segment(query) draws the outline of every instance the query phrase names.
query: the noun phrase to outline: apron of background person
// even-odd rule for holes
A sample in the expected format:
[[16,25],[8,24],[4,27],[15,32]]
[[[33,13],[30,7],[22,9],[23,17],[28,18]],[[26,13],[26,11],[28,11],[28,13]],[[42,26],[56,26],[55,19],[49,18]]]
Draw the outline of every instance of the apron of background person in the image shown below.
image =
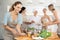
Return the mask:
[[36,22],[31,24],[28,26],[35,28],[36,29],[40,29],[41,31],[42,27],[41,25],[39,26],[36,24],[41,24],[40,21],[40,17],[38,16],[34,17],[36,16],[32,16],[30,19],[32,22],[32,20]]
[[[52,32],[58,33],[57,32],[57,28],[58,30],[57,24],[52,24],[54,25],[50,25],[47,27],[47,31]],[[52,15],[53,16],[49,16],[52,21],[56,20],[54,19],[56,18]]]
[[[11,28],[15,29],[15,30],[18,31],[16,30],[16,25],[17,25],[17,19],[15,20],[14,21],[12,20],[11,15],[8,17],[8,21],[7,24]],[[9,38],[9,40],[11,39],[12,40],[15,37],[13,36],[12,32],[6,29],[4,30],[5,32],[4,32],[4,36],[6,36],[4,38],[8,39]],[[12,38],[12,39],[11,38]]]
[[43,18],[45,19],[41,21],[44,23],[46,23],[50,21],[46,18]]
[[[24,31],[27,31],[28,25],[28,24],[23,23],[21,28],[23,32]],[[23,16],[22,14],[23,22],[27,22],[28,20],[27,19],[27,15],[25,15]]]

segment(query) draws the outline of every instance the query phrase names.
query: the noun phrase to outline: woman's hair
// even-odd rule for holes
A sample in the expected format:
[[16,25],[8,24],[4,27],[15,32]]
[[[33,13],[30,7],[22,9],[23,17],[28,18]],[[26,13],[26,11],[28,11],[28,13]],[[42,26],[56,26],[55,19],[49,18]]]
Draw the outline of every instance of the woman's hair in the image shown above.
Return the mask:
[[47,12],[47,9],[45,7],[43,10],[43,12],[44,14],[46,9]]
[[27,8],[23,7],[22,7],[20,12],[18,13],[21,13]]
[[44,8],[43,11],[48,9]]
[[49,5],[47,6],[49,7],[53,6],[55,5],[51,4]]
[[18,4],[23,4],[19,1],[16,1],[11,7],[9,10],[10,12],[14,10],[14,6],[16,6]]

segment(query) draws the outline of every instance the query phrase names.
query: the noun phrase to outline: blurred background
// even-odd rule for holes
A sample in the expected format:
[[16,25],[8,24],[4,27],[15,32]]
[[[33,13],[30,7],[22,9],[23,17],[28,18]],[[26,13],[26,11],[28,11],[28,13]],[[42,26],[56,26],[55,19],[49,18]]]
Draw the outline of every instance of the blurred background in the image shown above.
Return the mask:
[[[9,11],[10,6],[16,1],[21,1],[24,7],[25,6],[27,11],[26,13],[27,15],[30,15],[30,16],[34,14],[32,13],[35,8],[38,11],[38,15],[41,15],[42,16],[43,15],[42,10],[43,8],[47,8],[49,4],[51,4],[51,3],[54,4],[55,7],[58,13],[59,18],[60,17],[60,0],[47,0],[45,1],[45,0],[0,0],[0,39],[3,39],[2,35],[3,35],[4,31],[3,31],[3,19],[4,19],[4,15],[7,11]],[[48,13],[48,15],[53,15]],[[60,18],[59,19],[60,19]]]

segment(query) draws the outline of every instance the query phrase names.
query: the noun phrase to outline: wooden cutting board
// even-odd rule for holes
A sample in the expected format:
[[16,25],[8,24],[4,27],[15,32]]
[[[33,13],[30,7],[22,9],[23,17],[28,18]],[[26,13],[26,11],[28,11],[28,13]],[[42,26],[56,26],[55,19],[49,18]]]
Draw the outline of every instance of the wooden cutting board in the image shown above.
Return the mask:
[[23,36],[21,36],[19,37],[14,38],[17,40],[32,40],[32,38],[31,37]]

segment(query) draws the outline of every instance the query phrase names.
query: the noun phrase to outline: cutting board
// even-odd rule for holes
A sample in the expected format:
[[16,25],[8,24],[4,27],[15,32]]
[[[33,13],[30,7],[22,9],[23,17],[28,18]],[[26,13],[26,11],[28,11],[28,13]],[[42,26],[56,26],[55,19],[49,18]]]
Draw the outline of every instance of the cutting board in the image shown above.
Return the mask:
[[32,38],[31,37],[23,36],[21,36],[19,37],[14,38],[17,40],[32,40]]

